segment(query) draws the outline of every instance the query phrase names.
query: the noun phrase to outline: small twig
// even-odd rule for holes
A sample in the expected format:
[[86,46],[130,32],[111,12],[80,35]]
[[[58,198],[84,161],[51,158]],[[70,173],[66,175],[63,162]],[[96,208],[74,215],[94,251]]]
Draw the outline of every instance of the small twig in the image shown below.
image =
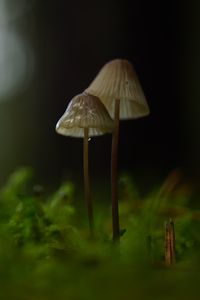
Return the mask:
[[175,264],[175,238],[174,223],[171,219],[170,221],[167,221],[165,225],[165,263],[167,266],[171,266],[171,265]]
[[176,260],[175,255],[175,235],[174,224],[173,220],[170,220],[170,234],[171,246],[171,250],[172,264],[175,264]]

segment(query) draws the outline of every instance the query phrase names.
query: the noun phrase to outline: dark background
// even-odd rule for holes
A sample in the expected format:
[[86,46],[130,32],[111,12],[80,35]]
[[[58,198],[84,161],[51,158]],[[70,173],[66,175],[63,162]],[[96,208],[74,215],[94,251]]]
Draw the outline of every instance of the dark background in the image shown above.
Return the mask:
[[[40,181],[48,184],[57,183],[67,177],[78,178],[82,172],[82,140],[60,136],[55,133],[55,124],[65,110],[69,100],[86,88],[102,66],[108,61],[115,58],[126,58],[132,62],[137,72],[151,111],[150,116],[137,120],[121,122],[119,166],[121,172],[126,171],[132,173],[140,185],[150,185],[159,183],[170,171],[179,166],[183,167],[187,176],[198,176],[200,171],[199,156],[200,145],[199,144],[200,114],[199,96],[200,92],[199,81],[199,32],[199,1],[182,2],[174,1],[118,1],[114,0],[82,1],[51,0],[45,1],[34,0],[25,12],[11,19],[11,25],[31,47],[34,55],[34,70],[29,83],[10,96],[0,102],[0,117],[2,137],[1,158],[0,156],[1,170],[0,183],[4,182],[9,173],[22,165],[32,165]],[[94,179],[109,177],[111,135],[92,139],[90,143],[91,172]],[[10,0],[9,10],[14,13],[17,8]]]

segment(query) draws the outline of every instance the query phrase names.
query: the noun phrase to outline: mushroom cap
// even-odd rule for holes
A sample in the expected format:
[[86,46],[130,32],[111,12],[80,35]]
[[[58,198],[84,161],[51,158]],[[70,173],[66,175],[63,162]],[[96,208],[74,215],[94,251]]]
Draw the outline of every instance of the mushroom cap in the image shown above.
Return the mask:
[[78,95],[73,98],[70,102],[65,112],[58,122],[56,126],[56,131],[60,134],[67,136],[80,137],[84,137],[84,128],[88,128],[88,136],[95,136],[102,135],[106,133],[112,132],[114,128],[114,123],[104,105],[98,97],[88,94],[84,92],[84,93]]
[[144,94],[140,84],[136,73],[131,63],[124,59],[116,59],[111,61],[104,65],[93,81],[90,85],[85,91],[100,98],[110,113],[111,117],[114,117],[115,100],[118,99],[120,100],[120,119],[127,119],[138,118],[149,114],[149,108]]

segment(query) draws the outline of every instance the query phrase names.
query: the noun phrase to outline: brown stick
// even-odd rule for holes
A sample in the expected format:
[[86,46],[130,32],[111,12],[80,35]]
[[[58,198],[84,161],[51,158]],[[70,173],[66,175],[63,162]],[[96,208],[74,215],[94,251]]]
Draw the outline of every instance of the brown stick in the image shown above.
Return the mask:
[[170,233],[170,229],[169,224],[170,223],[166,222],[165,227],[165,263],[167,266],[171,265],[171,248]]
[[170,232],[171,248],[171,258],[172,264],[175,264],[176,260],[175,253],[175,236],[174,223],[171,219],[170,222]]
[[174,224],[172,220],[168,221],[170,222],[166,222],[165,227],[165,262],[167,266],[173,265],[175,262],[175,237]]
[[119,222],[118,201],[118,150],[119,130],[119,122],[120,104],[120,100],[116,99],[115,102],[115,119],[114,117],[115,126],[114,131],[112,137],[112,143],[111,164],[111,188],[112,208],[112,214],[113,234],[113,241],[115,242],[119,241],[120,235]]
[[90,187],[89,167],[88,156],[88,144],[89,132],[88,134],[89,129],[88,128],[84,128],[84,135],[83,154],[83,161],[84,175],[84,179],[85,197],[85,201],[87,209],[88,218],[90,233],[92,237],[93,235],[94,224],[93,217],[93,208],[91,196]]

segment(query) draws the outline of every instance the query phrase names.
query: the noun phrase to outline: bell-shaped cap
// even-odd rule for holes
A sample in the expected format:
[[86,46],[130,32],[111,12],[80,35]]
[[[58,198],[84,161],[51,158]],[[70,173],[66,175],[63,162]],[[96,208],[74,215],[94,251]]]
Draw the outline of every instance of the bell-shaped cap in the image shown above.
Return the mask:
[[67,136],[80,137],[84,137],[84,128],[88,128],[88,136],[95,136],[102,135],[106,133],[112,132],[114,128],[114,123],[104,105],[98,97],[88,94],[84,92],[84,93],[78,95],[73,98],[70,102],[65,112],[58,122],[56,126],[56,131],[60,134]]
[[117,99],[120,100],[120,119],[125,119],[138,118],[149,114],[149,108],[144,94],[140,84],[136,73],[132,65],[129,61],[122,59],[115,59],[105,64],[96,77],[90,85],[85,91],[100,98],[110,113],[111,117],[114,117],[115,100]]

